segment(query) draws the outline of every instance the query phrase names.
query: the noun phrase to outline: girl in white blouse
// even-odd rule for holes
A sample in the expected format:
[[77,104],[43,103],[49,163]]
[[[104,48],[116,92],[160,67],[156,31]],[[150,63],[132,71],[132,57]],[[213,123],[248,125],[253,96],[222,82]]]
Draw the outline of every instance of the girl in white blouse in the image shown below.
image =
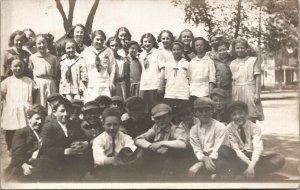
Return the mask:
[[205,53],[210,50],[210,48],[209,44],[205,39],[201,37],[198,37],[193,40],[192,47],[197,56],[190,61],[189,69],[190,77],[190,94],[192,100],[194,100],[196,96],[197,97],[205,97],[209,96],[210,92],[214,87],[215,81],[216,83],[216,78],[215,74],[216,74],[215,66],[213,60]]
[[84,50],[81,54],[83,58],[84,62],[81,68],[81,75],[85,84],[86,88],[83,95],[85,103],[93,100],[97,97],[101,95],[111,96],[111,90],[115,89],[114,83],[115,71],[115,67],[116,61],[113,52],[110,48],[105,47],[104,44],[106,37],[105,33],[101,30],[97,30],[92,32],[91,36],[92,38],[92,45],[84,49]]

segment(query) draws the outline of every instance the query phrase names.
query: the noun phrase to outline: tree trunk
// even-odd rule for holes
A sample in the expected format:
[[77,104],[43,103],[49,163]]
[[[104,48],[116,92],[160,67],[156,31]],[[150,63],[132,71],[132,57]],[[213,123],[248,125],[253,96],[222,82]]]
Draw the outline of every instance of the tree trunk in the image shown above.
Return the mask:
[[73,18],[74,10],[76,2],[76,0],[69,0],[69,10],[68,17],[68,21],[72,28],[73,24]]
[[100,1],[101,0],[95,0],[93,5],[87,18],[85,26],[87,32],[90,33],[92,32],[92,27],[94,18],[98,5]]
[[61,15],[63,19],[63,23],[65,31],[68,32],[71,27],[72,27],[72,23],[69,23],[69,22],[68,18],[67,18],[62,5],[60,0],[55,0],[57,8]]
[[242,0],[239,0],[238,2],[237,13],[236,24],[234,38],[237,38],[238,36],[239,29],[241,24],[241,13],[242,5],[241,7]]

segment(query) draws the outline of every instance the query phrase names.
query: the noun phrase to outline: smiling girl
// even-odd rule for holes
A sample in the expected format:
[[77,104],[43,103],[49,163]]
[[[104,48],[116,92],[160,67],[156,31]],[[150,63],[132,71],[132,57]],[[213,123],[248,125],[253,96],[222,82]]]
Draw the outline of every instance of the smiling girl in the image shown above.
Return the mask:
[[83,58],[84,62],[81,68],[82,74],[81,72],[86,89],[84,92],[84,102],[92,101],[97,97],[101,95],[111,96],[111,91],[115,88],[114,84],[115,72],[115,66],[116,62],[113,51],[109,48],[104,46],[104,43],[106,39],[105,33],[101,30],[94,30],[91,35],[92,41],[92,45],[86,48],[81,54]]
[[24,75],[28,77],[32,78],[32,72],[29,68],[28,70],[28,63],[30,54],[26,51],[22,49],[25,44],[28,40],[24,32],[22,31],[15,31],[10,35],[9,44],[9,49],[5,51],[3,64],[1,64],[1,78],[2,80],[12,75],[13,74],[11,70],[10,71],[11,66],[7,63],[11,63],[11,60],[16,58],[20,59],[25,63],[24,68]]
[[27,126],[28,124],[26,116],[26,110],[32,105],[37,87],[34,81],[28,77],[24,76],[24,67],[25,63],[19,59],[15,59],[10,62],[11,68],[13,75],[5,79],[1,84],[1,96],[5,103],[2,114],[1,119],[1,126],[5,131],[5,137],[8,150],[10,150],[11,146],[12,140],[13,135],[16,130]]
[[248,56],[247,52],[249,48],[248,42],[244,38],[239,38],[234,41],[232,45],[234,57],[236,55],[236,59],[232,61],[230,65],[230,69],[232,73],[232,100],[237,101],[241,101],[246,103],[248,107],[248,116],[251,121],[264,120],[264,116],[261,102],[260,98],[261,86],[261,81],[260,70],[257,57],[252,57]]
[[46,36],[43,34],[39,34],[36,38],[36,47],[37,45],[38,52],[30,56],[29,61],[29,67],[33,72],[34,80],[37,84],[39,88],[39,91],[37,95],[37,103],[43,105],[41,106],[47,107],[47,97],[52,94],[56,92],[57,88],[56,84],[58,84],[59,77],[59,64],[56,56],[53,55],[49,53],[48,54]]
[[63,57],[62,55],[62,61],[60,62],[61,70],[61,77],[59,89],[60,94],[61,94],[69,100],[76,99],[80,99],[80,88],[79,90],[80,82],[80,65],[82,65],[83,61],[81,56],[76,55],[76,43],[75,41],[70,39],[66,41],[64,46],[66,53]]
[[183,54],[183,43],[179,41],[174,41],[171,46],[171,50],[173,55],[173,60],[170,61],[166,63],[165,70],[166,89],[164,99],[165,97],[166,102],[174,109],[178,104],[184,100],[188,100],[189,98],[189,93],[188,72],[189,62],[182,56]]
[[193,51],[192,46],[192,42],[194,38],[194,36],[191,30],[187,29],[185,29],[180,33],[179,37],[179,41],[183,42],[184,46],[184,55],[187,60],[190,61],[196,56],[194,52]]
[[140,92],[139,96],[143,98],[146,104],[146,113],[149,113],[153,106],[157,104],[158,98],[158,93],[162,93],[162,90],[164,66],[162,62],[158,61],[160,60],[160,54],[158,50],[156,49],[157,45],[155,37],[151,34],[149,33],[145,33],[147,34],[142,35],[140,42],[144,50],[140,53],[139,60],[142,66],[142,70],[140,86]]

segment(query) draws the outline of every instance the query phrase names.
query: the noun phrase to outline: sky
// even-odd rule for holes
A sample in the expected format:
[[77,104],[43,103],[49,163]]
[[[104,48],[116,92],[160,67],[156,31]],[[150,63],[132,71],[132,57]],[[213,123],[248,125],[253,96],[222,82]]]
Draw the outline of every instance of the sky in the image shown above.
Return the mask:
[[[184,12],[182,8],[173,6],[175,5],[171,3],[171,0],[100,0],[100,2],[93,23],[93,29],[101,29],[106,33],[107,37],[114,35],[116,30],[122,26],[126,26],[130,31],[132,35],[132,39],[139,41],[142,34],[148,32],[149,32],[157,36],[162,30],[167,29],[173,32],[174,36],[178,36],[181,30],[187,28],[191,29],[196,36],[201,36],[206,37],[206,33],[202,27],[195,27],[184,22]],[[31,28],[37,33],[42,33],[49,32],[53,34],[56,40],[60,38],[64,33],[62,18],[56,7],[56,4],[54,0],[1,0],[1,52],[7,48],[8,39],[10,34],[16,30],[22,30],[26,28]],[[92,0],[77,0],[74,12],[74,17],[73,24],[81,23],[85,24],[87,16],[94,1]],[[61,0],[66,14],[68,10],[68,0]]]

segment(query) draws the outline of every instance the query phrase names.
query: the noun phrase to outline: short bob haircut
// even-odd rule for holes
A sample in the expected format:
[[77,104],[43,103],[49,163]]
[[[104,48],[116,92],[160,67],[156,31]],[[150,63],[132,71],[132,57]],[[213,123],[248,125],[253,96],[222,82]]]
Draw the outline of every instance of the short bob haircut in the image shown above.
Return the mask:
[[37,104],[35,104],[31,106],[32,107],[28,109],[26,113],[27,114],[27,118],[29,119],[32,118],[33,115],[37,114],[42,116],[45,117],[47,116],[47,113],[46,108],[41,105]]
[[106,118],[111,116],[119,118],[118,119],[120,123],[121,121],[121,112],[116,108],[107,108],[103,111],[102,116],[103,122],[105,122]]
[[183,52],[184,50],[184,45],[181,41],[177,40],[175,40],[171,45],[171,49],[172,49],[174,45],[178,45],[182,50]]
[[161,42],[161,37],[163,33],[167,33],[169,35],[171,42],[171,43],[175,40],[174,36],[172,32],[168,30],[165,30],[161,31],[158,37],[157,41],[160,42]]
[[196,54],[195,47],[195,42],[201,40],[204,42],[205,46],[205,52],[211,51],[211,46],[210,48],[209,42],[202,37],[196,37],[192,42],[192,48],[195,54]]
[[26,43],[28,40],[25,33],[23,31],[19,31],[19,30],[14,32],[10,35],[9,40],[8,46],[10,47],[13,47],[14,45],[14,38],[18,35],[20,35],[22,38],[24,43]]
[[52,107],[53,111],[57,111],[58,107],[62,105],[67,109],[70,109],[72,106],[71,102],[65,98],[61,98],[63,99],[59,99],[56,104],[55,103]]
[[121,27],[119,28],[118,28],[115,34],[115,36],[118,40],[119,39],[119,35],[120,31],[125,31],[127,35],[128,39],[126,40],[130,41],[132,37],[132,36],[129,30],[125,27]]
[[215,51],[217,51],[219,47],[224,45],[228,50],[230,46],[230,43],[227,41],[221,40],[223,41],[218,41],[213,47]]
[[93,41],[96,36],[98,36],[98,35],[103,37],[105,41],[107,38],[105,34],[102,30],[94,30],[91,34],[91,40]]
[[91,44],[91,40],[89,34],[87,32],[86,28],[81,24],[77,24],[75,25],[68,31],[66,35],[68,37],[66,38],[74,39],[74,32],[76,27],[78,27],[82,28],[84,32],[83,43],[84,44],[88,46]]
[[16,61],[21,62],[23,66],[24,71],[25,69],[25,67],[24,67],[26,63],[21,59],[19,59],[21,58],[17,56],[13,56],[11,57],[7,60],[7,64],[10,68],[12,64],[15,60]]
[[194,38],[194,36],[192,31],[188,29],[183,29],[185,30],[182,30],[178,38],[179,41],[182,41],[182,35],[184,32],[188,32],[191,33],[192,38],[190,39],[193,40]]
[[251,47],[248,43],[248,41],[243,38],[238,38],[232,41],[232,54],[235,58],[236,56],[235,47],[237,43],[239,43],[243,44],[246,49],[247,56],[254,56],[258,55],[256,53]]
[[140,40],[141,46],[142,48],[143,46],[143,42],[144,38],[150,38],[151,39],[153,44],[153,48],[158,48],[158,43],[157,45],[156,39],[153,34],[149,33],[144,33],[146,34],[143,34]]
[[119,39],[114,36],[110,37],[109,37],[106,42],[105,45],[109,48],[110,48],[110,44],[112,41],[116,41],[116,42],[118,46],[119,49],[120,47],[121,49],[122,45]]
[[66,54],[66,44],[69,43],[73,43],[75,46],[75,52],[77,50],[78,46],[74,39],[68,39],[68,38],[64,40],[63,43],[63,49],[62,50],[63,54]]
[[129,49],[132,45],[136,45],[138,49],[138,53],[139,52],[141,51],[140,46],[138,43],[139,42],[133,41],[129,41],[125,46],[124,48],[126,55],[129,53]]

